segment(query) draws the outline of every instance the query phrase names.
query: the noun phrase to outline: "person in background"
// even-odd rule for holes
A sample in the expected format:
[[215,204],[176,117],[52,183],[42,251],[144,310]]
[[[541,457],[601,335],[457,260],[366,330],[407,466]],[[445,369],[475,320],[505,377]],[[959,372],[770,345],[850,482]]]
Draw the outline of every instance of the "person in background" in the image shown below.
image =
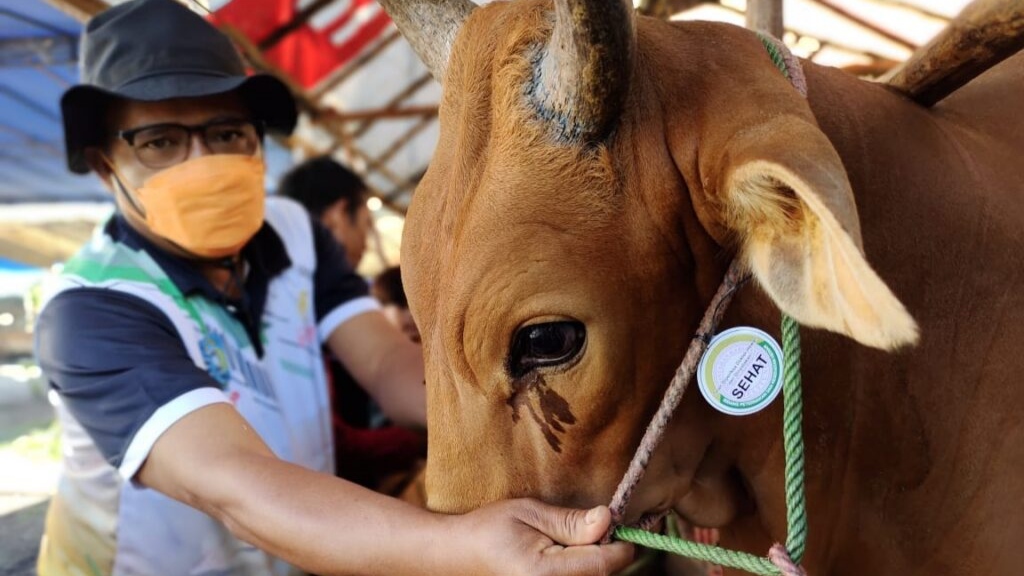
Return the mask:
[[[371,293],[383,306],[382,313],[413,342],[420,344],[421,336],[410,311],[401,277],[400,266],[391,266],[379,273],[374,279],[371,285]],[[425,507],[427,503],[425,469],[425,461],[417,461],[413,466],[406,468],[406,474],[400,477],[392,476],[401,481],[394,484],[394,489],[391,493],[404,501]]]
[[366,202],[369,197],[368,188],[359,176],[329,156],[321,156],[306,161],[290,170],[282,179],[277,190],[280,195],[293,199],[300,204],[329,231],[344,249],[347,262],[352,269],[357,269],[366,250],[368,236],[372,226],[372,218]]
[[130,0],[108,9],[86,23],[79,54],[82,83],[67,90],[61,101],[67,159],[72,172],[96,174],[112,194],[118,210],[101,235],[67,263],[37,322],[37,357],[59,401],[58,410],[64,431],[64,471],[49,510],[38,566],[40,576],[91,575],[269,574],[460,575],[513,574],[606,575],[628,563],[633,549],[626,544],[593,545],[610,526],[609,509],[574,510],[527,500],[500,501],[464,515],[435,514],[335,477],[327,388],[320,347],[325,343],[396,421],[422,426],[425,419],[422,352],[383,317],[361,278],[350,269],[335,239],[292,200],[265,197],[264,132],[290,133],[296,122],[296,104],[285,84],[270,76],[249,76],[231,41],[193,11],[173,0]]
[[412,342],[421,343],[421,336],[410,311],[402,282],[400,266],[392,266],[381,272],[374,280],[371,286],[371,294],[383,305],[383,312]]
[[[329,350],[325,350],[332,393],[332,416],[335,439],[336,474],[364,486],[390,493],[398,491],[404,486],[407,473],[417,467],[420,460],[426,457],[426,436],[403,427],[386,424],[379,426],[379,411],[368,394]],[[369,194],[367,187],[359,176],[329,156],[323,156],[308,160],[292,168],[281,180],[277,193],[298,202],[331,233],[343,248],[348,266],[357,269],[365,252],[367,237],[372,225],[370,212],[366,205]]]

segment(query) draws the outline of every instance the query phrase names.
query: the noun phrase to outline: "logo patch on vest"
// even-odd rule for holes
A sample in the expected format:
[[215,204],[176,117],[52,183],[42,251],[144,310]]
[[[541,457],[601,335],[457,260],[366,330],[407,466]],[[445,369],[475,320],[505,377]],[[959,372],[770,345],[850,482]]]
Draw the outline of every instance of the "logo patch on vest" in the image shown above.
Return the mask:
[[208,372],[212,378],[224,387],[230,382],[231,374],[229,357],[226,350],[227,346],[223,335],[217,332],[209,331],[200,342],[200,350]]
[[[200,349],[209,374],[225,389],[234,381],[235,386],[255,392],[254,400],[276,411],[279,410],[276,393],[270,378],[262,366],[248,358],[239,350],[230,344],[222,332],[210,329],[200,342]],[[233,401],[237,400],[237,396],[232,395]]]

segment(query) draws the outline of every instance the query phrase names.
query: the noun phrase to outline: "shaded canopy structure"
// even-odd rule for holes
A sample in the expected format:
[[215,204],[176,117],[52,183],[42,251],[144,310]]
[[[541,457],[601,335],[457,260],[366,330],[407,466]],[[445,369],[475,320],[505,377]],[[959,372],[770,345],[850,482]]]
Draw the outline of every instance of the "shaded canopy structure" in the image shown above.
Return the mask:
[[[298,157],[332,153],[362,173],[386,205],[403,212],[430,158],[437,135],[436,106],[441,91],[374,0],[179,0],[208,17],[235,39],[255,67],[273,71],[286,79],[304,104],[305,120],[295,137],[287,143]],[[778,0],[783,7],[784,39],[796,54],[822,64],[846,68],[857,74],[882,74],[893,68],[940,31],[967,4],[969,0]],[[725,21],[743,26],[747,0],[634,0],[640,12],[660,17]],[[85,14],[105,3],[101,0],[46,0],[73,13]]]
[[[75,82],[78,42],[81,26],[78,21],[44,3],[21,0],[0,0],[0,205],[0,256],[22,265],[47,266],[64,258],[85,240],[94,225],[93,217],[82,218],[75,208],[80,204],[107,200],[107,195],[94,179],[73,176],[65,167],[62,139],[62,128],[58,102],[63,91]],[[72,205],[61,219],[37,218],[37,211],[26,211],[13,205],[27,202]]]
[[[110,195],[95,177],[71,174],[66,168],[59,101],[64,91],[78,81],[77,67],[79,38],[82,28],[80,17],[87,13],[62,10],[73,8],[70,4],[55,6],[42,0],[0,0],[0,256],[23,264],[46,267],[67,258],[89,237],[98,222],[109,214]],[[283,147],[273,144],[268,150],[270,180],[275,179],[292,164],[291,154]],[[104,8],[105,4],[95,2],[81,7],[96,10]]]
[[[354,36],[358,21],[374,24],[383,14],[371,0],[211,0],[207,6],[221,26],[232,31],[254,59],[289,76],[307,101],[310,120],[291,142],[300,155],[333,153],[363,173],[387,205],[403,212],[411,200],[415,186],[427,165],[437,136],[436,105],[441,90],[417,60],[392,26],[374,28],[358,54],[349,55],[335,70],[320,77],[306,75],[300,64],[317,58],[316,52],[303,52],[299,36],[323,34],[329,39],[326,45],[337,47]],[[856,74],[877,75],[891,70],[948,24],[969,0],[777,0],[784,7],[785,40],[797,54],[825,65],[843,67]],[[639,11],[662,17],[724,21],[743,26],[746,0],[644,0],[637,2]],[[246,19],[249,10],[231,8],[258,2],[265,6],[282,3],[291,19],[280,17],[278,28],[261,30]],[[290,48],[283,46],[291,39],[296,40]],[[200,0],[187,0],[196,6]]]
[[[295,136],[270,146],[268,188],[295,159],[330,153],[362,174],[382,203],[398,215],[403,214],[430,159],[437,137],[437,105],[441,90],[374,0],[179,0],[207,18],[234,39],[253,68],[277,74],[291,86],[304,112]],[[59,111],[60,94],[77,80],[76,63],[81,21],[122,0],[0,0],[0,203],[91,203],[109,201],[109,196],[95,178],[75,176],[65,170]],[[941,30],[969,0],[749,0],[761,3],[774,2],[783,6],[784,39],[795,53],[821,64],[845,68],[856,74],[879,75],[891,70]],[[8,216],[0,226],[0,255],[41,266],[53,262],[83,241],[94,224],[93,216],[74,221],[75,210],[65,210],[59,222],[24,222]],[[743,26],[747,0],[634,0],[639,11],[657,17],[727,21]]]
[[27,2],[23,0],[0,0],[0,175],[0,202],[54,202],[103,200],[105,195],[96,182],[75,177],[65,169],[62,139],[62,130],[58,104],[60,94],[77,80],[76,66],[80,23],[42,2]]

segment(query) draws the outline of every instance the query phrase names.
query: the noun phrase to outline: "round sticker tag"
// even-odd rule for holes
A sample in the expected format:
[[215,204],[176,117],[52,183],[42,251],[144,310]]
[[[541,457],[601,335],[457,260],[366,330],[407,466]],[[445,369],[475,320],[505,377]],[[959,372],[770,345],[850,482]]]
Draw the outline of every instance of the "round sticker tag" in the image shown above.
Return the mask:
[[719,333],[711,341],[700,362],[697,373],[698,386],[705,399],[716,409],[729,415],[745,415],[758,412],[770,404],[782,390],[782,351],[778,343],[764,331],[751,327],[737,327]]

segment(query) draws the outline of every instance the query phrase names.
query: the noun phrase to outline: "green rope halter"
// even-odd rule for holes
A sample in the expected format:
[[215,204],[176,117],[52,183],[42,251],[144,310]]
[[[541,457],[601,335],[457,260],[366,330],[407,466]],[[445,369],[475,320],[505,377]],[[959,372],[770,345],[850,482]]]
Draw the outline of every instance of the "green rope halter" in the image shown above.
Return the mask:
[[[804,464],[803,441],[801,429],[802,407],[800,360],[800,338],[798,322],[783,314],[782,327],[784,358],[784,380],[783,385],[784,407],[784,447],[786,456],[785,483],[788,529],[786,548],[795,564],[801,562],[805,549],[807,530],[804,490]],[[653,533],[636,528],[620,526],[613,532],[617,539],[691,558],[766,576],[782,575],[781,571],[766,557]]]

